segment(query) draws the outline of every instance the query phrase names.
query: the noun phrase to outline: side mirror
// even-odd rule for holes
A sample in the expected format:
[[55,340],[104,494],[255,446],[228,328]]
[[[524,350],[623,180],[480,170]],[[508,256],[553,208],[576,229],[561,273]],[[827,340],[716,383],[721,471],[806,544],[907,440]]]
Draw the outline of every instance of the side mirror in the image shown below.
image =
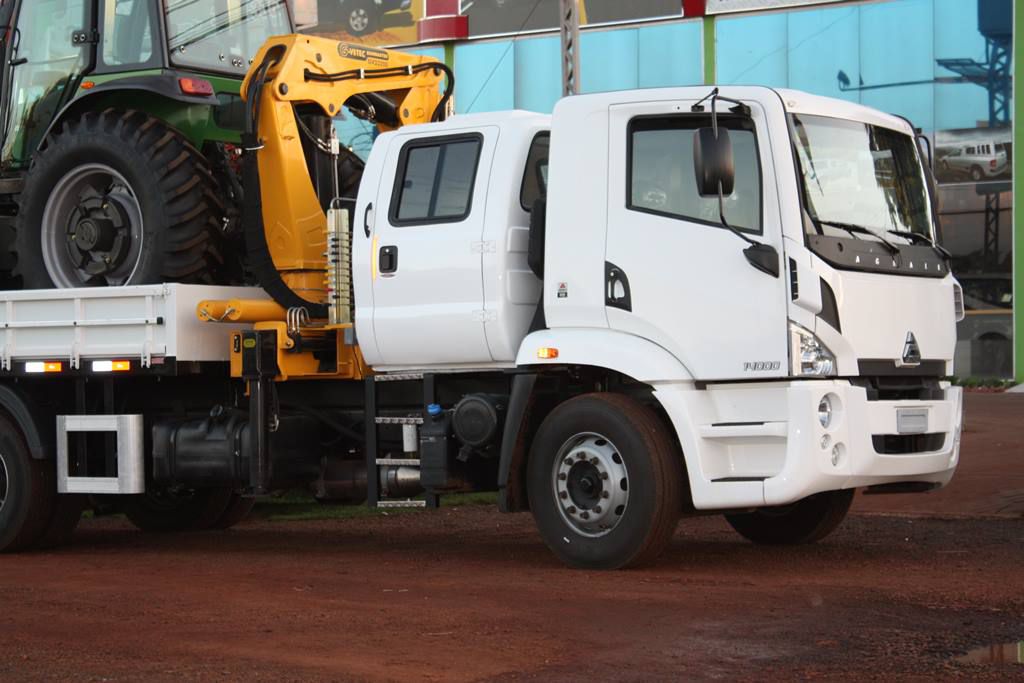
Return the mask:
[[701,197],[715,197],[731,195],[734,187],[735,174],[733,153],[728,130],[718,126],[717,137],[713,128],[704,126],[695,131],[693,144],[694,168],[698,192]]

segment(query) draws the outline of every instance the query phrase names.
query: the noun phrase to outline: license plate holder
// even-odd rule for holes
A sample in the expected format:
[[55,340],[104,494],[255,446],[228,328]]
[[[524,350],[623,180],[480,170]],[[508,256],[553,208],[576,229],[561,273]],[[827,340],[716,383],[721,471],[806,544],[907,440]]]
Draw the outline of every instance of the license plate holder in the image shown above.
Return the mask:
[[897,408],[897,430],[899,434],[922,434],[928,432],[929,412],[928,408]]

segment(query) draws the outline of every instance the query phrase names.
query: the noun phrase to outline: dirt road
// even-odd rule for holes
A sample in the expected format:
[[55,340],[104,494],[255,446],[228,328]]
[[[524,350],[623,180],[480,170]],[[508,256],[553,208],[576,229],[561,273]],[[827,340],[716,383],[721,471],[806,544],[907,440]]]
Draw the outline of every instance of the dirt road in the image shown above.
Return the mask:
[[[1024,396],[971,396],[962,470],[947,491],[916,497],[859,498],[854,513],[837,533],[815,547],[758,548],[745,543],[718,518],[686,519],[664,560],[651,569],[613,573],[578,572],[562,568],[539,541],[528,515],[503,516],[487,507],[448,508],[434,513],[309,522],[252,521],[230,532],[157,537],[141,535],[116,518],[84,522],[74,546],[54,553],[0,557],[0,680],[567,680],[605,680],[754,679],[831,676],[861,679],[976,677],[1007,680],[1024,676],[1024,665],[961,662],[957,659],[976,647],[1024,640],[1024,521],[1014,492],[1024,488]],[[994,656],[1015,657],[1015,649],[993,649]]]

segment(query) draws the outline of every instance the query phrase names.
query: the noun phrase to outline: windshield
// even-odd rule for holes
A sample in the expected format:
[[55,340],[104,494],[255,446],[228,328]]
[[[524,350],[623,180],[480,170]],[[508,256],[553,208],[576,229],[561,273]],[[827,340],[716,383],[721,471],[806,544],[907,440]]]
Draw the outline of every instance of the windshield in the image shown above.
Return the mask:
[[802,177],[802,190],[807,213],[806,228],[808,232],[838,237],[861,237],[863,233],[853,235],[841,226],[865,228],[888,239],[891,231],[917,234],[932,239],[932,220],[929,199],[915,141],[912,137],[887,128],[853,121],[818,116],[792,115],[795,132],[794,143]]
[[270,36],[292,33],[286,0],[165,0],[169,49],[172,62],[179,66],[244,75],[257,51]]

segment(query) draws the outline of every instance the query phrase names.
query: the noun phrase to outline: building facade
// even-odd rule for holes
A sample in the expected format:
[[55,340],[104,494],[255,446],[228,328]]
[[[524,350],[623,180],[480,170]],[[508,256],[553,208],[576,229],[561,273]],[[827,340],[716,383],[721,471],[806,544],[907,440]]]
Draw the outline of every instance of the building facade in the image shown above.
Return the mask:
[[[954,255],[954,270],[964,287],[968,316],[960,325],[956,370],[960,377],[1010,377],[1014,374],[1013,263],[1013,4],[1010,0],[581,0],[581,92],[702,84],[750,84],[790,88],[853,101],[908,118],[930,138],[938,187],[942,242]],[[387,0],[380,4],[351,0],[319,0],[317,16],[308,30],[346,40],[400,47],[447,61],[456,73],[456,113],[470,113],[511,109],[550,112],[562,93],[558,0]],[[339,122],[343,138],[360,154],[367,154],[376,133],[360,120]]]

